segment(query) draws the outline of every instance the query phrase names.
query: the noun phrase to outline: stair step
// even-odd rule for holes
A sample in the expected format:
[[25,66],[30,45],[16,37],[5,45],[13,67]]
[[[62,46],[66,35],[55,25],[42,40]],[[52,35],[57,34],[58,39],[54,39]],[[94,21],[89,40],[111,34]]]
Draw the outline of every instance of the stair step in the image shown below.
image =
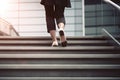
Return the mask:
[[[0,40],[51,40],[51,37],[46,36],[46,37],[41,36],[43,37],[39,36],[36,37],[32,36],[34,37],[24,36],[16,36],[18,37],[14,36],[16,37],[11,36],[13,37],[7,36],[0,36]],[[102,36],[87,36],[81,37],[83,36],[79,37],[81,36],[77,37],[72,36],[74,37],[70,36],[70,38],[68,35],[67,40],[104,40],[106,39]],[[59,39],[59,38],[60,37],[56,38]]]
[[110,59],[112,58],[78,58],[80,59],[76,58],[71,59],[69,58],[70,59],[66,58],[67,59],[60,58],[62,59],[58,58],[57,59],[45,58],[47,59],[43,58],[38,59],[34,58],[36,59],[30,58],[32,59],[28,58],[6,58],[8,59],[4,58],[6,59],[1,58],[0,60],[0,64],[73,64],[71,65],[78,64],[120,64],[120,59],[118,58]]
[[[0,45],[4,46],[7,45],[7,46],[10,45],[8,46],[19,45],[25,45],[23,46],[28,45],[32,45],[36,46],[34,45],[41,46],[50,46],[52,43],[51,39],[50,41],[46,40],[47,41],[43,40],[45,41],[40,41],[36,40],[38,41],[34,40],[36,41],[27,40],[23,41],[19,41],[15,40],[9,41],[0,40]],[[73,41],[68,41],[68,45],[72,45],[70,46],[77,45],[89,45],[87,46],[96,45],[108,45],[108,42],[106,41],[97,40],[93,40],[87,41],[89,40],[85,41],[77,41],[71,40]]]
[[110,49],[105,50],[105,49],[100,50],[102,49],[94,50],[89,50],[91,49],[87,50],[88,49],[81,50],[83,49],[79,50],[58,50],[58,51],[54,49],[55,50],[38,50],[40,49],[35,50],[25,49],[26,50],[22,49],[23,50],[17,49],[6,49],[2,50],[1,48],[0,53],[1,54],[57,54],[55,53],[60,54],[75,54],[73,53],[78,54],[119,54],[120,53],[120,49],[113,49],[112,50]]
[[79,64],[81,65],[77,64],[72,65],[74,64],[0,64],[0,69],[33,69],[31,70],[36,69],[53,69],[51,70],[56,69],[72,69],[70,70],[75,69],[120,69],[120,65],[118,64],[114,65],[116,64],[112,65],[106,64]]
[[[14,50],[18,51],[16,50],[23,51],[28,51],[26,50],[33,51],[38,51],[36,50],[43,51],[74,51],[79,50],[77,51],[90,50],[97,50],[95,51],[100,50],[109,50],[107,51],[111,50],[109,51],[117,49],[113,46],[85,46],[71,47],[72,46],[64,47],[46,47],[32,46],[0,46],[0,49],[1,51],[6,50],[4,51],[9,50],[11,50],[16,51]],[[118,48],[118,50],[119,50],[119,49]]]
[[120,77],[0,77],[0,80],[120,80]]
[[85,58],[90,58],[88,59],[92,58],[96,59],[94,58],[109,58],[113,59],[116,58],[114,59],[120,58],[120,54],[113,54],[115,53],[111,54],[61,54],[55,53],[57,54],[0,54],[0,59],[5,58],[3,59],[8,59],[6,58],[11,59],[9,58],[14,59],[12,58],[16,59],[20,58],[31,59],[47,59],[45,58],[52,59],[50,58],[55,59],[67,59],[65,58],[70,59],[74,59],[77,58],[75,59],[79,58],[77,59],[82,58],[82,59]]
[[[56,47],[50,47],[52,42],[51,38],[49,37],[9,37],[5,36],[7,37],[0,37],[0,80],[120,80],[120,49],[115,46],[109,45],[108,41],[103,37],[101,36],[95,37],[91,36],[85,37],[67,37],[68,42],[68,46],[66,47],[60,47],[62,46]],[[60,41],[59,36],[58,39],[59,43]]]

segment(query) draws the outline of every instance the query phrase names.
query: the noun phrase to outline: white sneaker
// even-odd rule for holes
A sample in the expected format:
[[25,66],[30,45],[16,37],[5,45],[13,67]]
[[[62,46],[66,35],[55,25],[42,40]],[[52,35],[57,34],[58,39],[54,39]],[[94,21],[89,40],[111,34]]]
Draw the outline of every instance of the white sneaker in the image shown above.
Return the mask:
[[59,31],[64,31],[64,29],[63,28],[59,28]]
[[52,43],[52,47],[57,47],[58,46],[58,42],[56,41],[55,41]]
[[67,42],[64,32],[63,28],[60,28],[59,31],[60,38],[61,42],[61,46],[64,47],[68,46],[67,45]]

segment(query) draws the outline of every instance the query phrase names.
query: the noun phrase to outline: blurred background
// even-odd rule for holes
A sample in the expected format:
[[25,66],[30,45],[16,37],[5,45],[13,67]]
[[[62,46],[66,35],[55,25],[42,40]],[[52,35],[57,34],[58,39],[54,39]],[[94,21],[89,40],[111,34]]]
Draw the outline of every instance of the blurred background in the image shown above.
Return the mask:
[[[120,32],[120,11],[113,6],[109,4],[102,0],[71,0],[72,6],[72,8],[66,8],[65,14],[66,18],[66,26],[65,31],[67,36],[96,36],[101,35],[102,28],[104,28],[108,30],[113,34],[119,34]],[[49,35],[46,30],[45,14],[44,7],[40,4],[40,0],[5,0],[1,2],[0,3],[0,17],[3,21],[4,20],[12,26],[20,36],[49,36]],[[114,2],[118,5],[120,5],[120,0],[111,0]],[[57,34],[58,36],[58,33]]]

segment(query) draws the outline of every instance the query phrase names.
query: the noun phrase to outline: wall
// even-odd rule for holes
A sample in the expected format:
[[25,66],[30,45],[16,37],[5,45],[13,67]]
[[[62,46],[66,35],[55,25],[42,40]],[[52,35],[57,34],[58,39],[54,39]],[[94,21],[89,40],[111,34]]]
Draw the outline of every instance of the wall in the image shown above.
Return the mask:
[[[40,0],[7,0],[9,1],[9,5],[7,5],[8,9],[5,13],[7,14],[2,15],[2,18],[6,20],[12,24],[17,31],[18,33],[19,31],[20,36],[49,36],[49,35],[46,30],[46,27],[44,7],[43,6],[39,4]],[[84,7],[82,5],[82,0],[71,0],[72,6],[72,8],[66,8],[65,14],[66,18],[67,25],[66,26],[65,31],[67,36],[82,36],[84,34],[83,27],[84,24],[83,19],[84,15],[83,17],[83,9]]]
[[86,23],[85,25],[86,29],[85,27],[86,32],[86,36],[90,36],[93,35],[98,36],[96,35],[101,35],[102,31],[102,28],[104,28],[108,30],[111,34],[118,34],[120,31],[120,12],[112,6],[108,4],[107,4],[102,0],[93,0],[91,3],[90,0],[85,0],[85,23]]

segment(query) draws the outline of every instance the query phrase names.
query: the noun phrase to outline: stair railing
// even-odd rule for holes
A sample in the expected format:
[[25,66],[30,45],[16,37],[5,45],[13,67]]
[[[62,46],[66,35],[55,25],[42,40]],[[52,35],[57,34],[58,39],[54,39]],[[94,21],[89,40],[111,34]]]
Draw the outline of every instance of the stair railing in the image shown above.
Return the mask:
[[105,29],[103,28],[102,30],[104,35],[109,41],[111,43],[115,45],[120,47],[120,42],[111,34]]
[[110,4],[116,8],[120,11],[120,6],[113,2],[114,1],[108,0],[103,0],[107,3]]
[[5,20],[1,18],[0,19],[0,36],[19,36],[18,32],[17,32],[11,24]]
[[[109,43],[114,45],[118,47],[120,47],[120,43],[118,39],[117,41],[117,38],[120,39],[120,36],[118,35],[112,35],[107,29],[103,28],[102,30],[103,34],[105,37],[106,38],[108,39]],[[118,10],[120,11],[120,6],[113,2],[114,1],[108,0],[102,0],[105,2],[112,5],[114,7]]]

